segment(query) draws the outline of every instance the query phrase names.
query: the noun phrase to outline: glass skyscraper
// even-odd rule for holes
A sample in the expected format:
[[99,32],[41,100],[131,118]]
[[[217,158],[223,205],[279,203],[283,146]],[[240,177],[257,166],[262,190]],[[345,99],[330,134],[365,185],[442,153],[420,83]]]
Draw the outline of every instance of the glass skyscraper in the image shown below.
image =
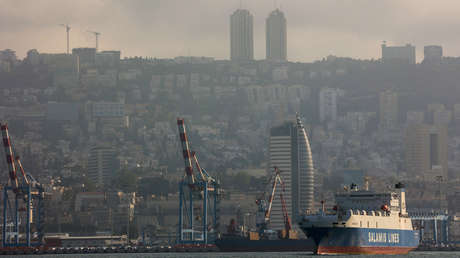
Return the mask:
[[[278,167],[281,172],[281,176],[285,186],[285,192],[284,197],[289,215],[294,220],[301,214],[308,210],[314,209],[314,171],[310,144],[304,127],[299,117],[294,121],[288,121],[279,126],[273,127],[270,132],[270,141],[269,145],[270,159],[270,172],[272,173],[274,166]],[[276,188],[276,195],[273,204],[270,221],[270,227],[273,229],[281,229],[284,227],[282,209],[279,194],[281,187]]]

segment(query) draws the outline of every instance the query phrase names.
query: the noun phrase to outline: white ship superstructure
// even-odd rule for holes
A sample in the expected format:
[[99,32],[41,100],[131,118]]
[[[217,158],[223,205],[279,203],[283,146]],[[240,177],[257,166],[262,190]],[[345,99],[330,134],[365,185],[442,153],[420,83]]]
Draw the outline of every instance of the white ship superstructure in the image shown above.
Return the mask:
[[352,185],[349,190],[336,194],[336,205],[333,212],[328,213],[322,210],[317,214],[305,215],[300,224],[301,228],[307,235],[315,240],[319,253],[406,253],[418,246],[419,237],[418,232],[413,229],[411,220],[406,210],[404,184],[396,184],[396,191],[385,193],[377,193],[367,190],[358,190],[357,185]]

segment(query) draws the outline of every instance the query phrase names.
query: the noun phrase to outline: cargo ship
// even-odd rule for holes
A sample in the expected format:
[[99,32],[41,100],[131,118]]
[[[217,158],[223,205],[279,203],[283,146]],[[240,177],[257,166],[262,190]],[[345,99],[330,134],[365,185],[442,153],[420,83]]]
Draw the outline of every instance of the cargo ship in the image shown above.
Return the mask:
[[217,239],[215,243],[219,250],[223,252],[313,252],[315,248],[315,243],[310,239],[299,239],[279,238],[276,231],[273,233],[274,237],[261,238],[254,234],[257,232],[249,232],[252,237],[247,235],[225,235],[221,238]]
[[299,239],[298,232],[294,230],[277,230],[265,229],[261,231],[250,231],[246,232],[237,226],[233,218],[227,228],[227,233],[217,239],[215,243],[219,250],[225,252],[297,252],[301,251],[314,252],[315,245],[312,239]]
[[[265,252],[304,251],[313,252],[315,244],[311,239],[300,239],[297,231],[292,227],[286,204],[284,197],[285,191],[283,180],[281,178],[280,170],[274,166],[274,172],[268,182],[270,182],[270,194],[267,199],[267,191],[257,198],[256,203],[258,208],[256,215],[256,230],[252,231],[247,231],[243,229],[246,227],[239,227],[233,218],[227,228],[227,233],[217,239],[215,243],[221,251],[228,252]],[[270,229],[270,216],[277,185],[281,186],[281,191],[279,191],[279,196],[282,208],[284,228],[280,230],[276,230]]]
[[393,191],[384,193],[369,191],[367,187],[363,190],[358,189],[357,185],[353,184],[344,191],[335,195],[336,204],[331,212],[326,212],[323,203],[322,208],[317,214],[308,214],[303,216],[299,224],[306,236],[314,240],[316,254],[406,254],[419,246],[419,232],[413,229],[411,220],[406,210],[405,191],[403,183],[397,183]]

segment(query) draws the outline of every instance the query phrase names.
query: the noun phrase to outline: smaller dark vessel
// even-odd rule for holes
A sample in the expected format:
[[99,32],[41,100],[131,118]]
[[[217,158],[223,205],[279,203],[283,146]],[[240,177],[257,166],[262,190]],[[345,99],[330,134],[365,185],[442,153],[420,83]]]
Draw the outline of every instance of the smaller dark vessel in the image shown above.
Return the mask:
[[[253,239],[249,236],[237,235],[233,235],[233,236],[225,234],[221,239],[217,239],[215,243],[219,250],[225,252],[313,252],[315,249],[315,244],[313,240],[309,239]],[[251,233],[255,233],[257,232],[249,232]]]
[[[299,239],[298,232],[292,229],[291,221],[287,211],[285,201],[283,195],[285,191],[283,182],[281,178],[279,169],[275,166],[274,173],[269,180],[271,187],[270,195],[267,201],[264,192],[256,201],[258,208],[256,222],[257,231],[251,231],[245,232],[239,229],[234,219],[232,219],[227,229],[227,234],[224,234],[221,238],[217,239],[215,243],[221,251],[228,252],[291,252],[300,251],[313,252],[315,249],[315,242],[311,239]],[[279,197],[282,205],[282,209],[284,220],[284,229],[277,231],[268,229],[270,220],[270,214],[277,184],[279,182],[281,189]]]

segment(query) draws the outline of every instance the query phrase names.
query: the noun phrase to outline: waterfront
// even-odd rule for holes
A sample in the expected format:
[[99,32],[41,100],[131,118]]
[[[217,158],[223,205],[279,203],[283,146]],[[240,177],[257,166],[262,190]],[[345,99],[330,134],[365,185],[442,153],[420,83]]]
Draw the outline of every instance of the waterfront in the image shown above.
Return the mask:
[[[301,252],[265,253],[261,252],[259,253],[143,253],[105,254],[69,254],[49,255],[51,254],[43,255],[35,255],[32,257],[40,257],[44,258],[51,257],[60,258],[58,257],[67,258],[82,258],[80,257],[89,258],[93,257],[95,258],[110,257],[123,258],[127,257],[134,258],[154,258],[158,257],[179,258],[215,258],[235,258],[239,257],[248,258],[270,258],[281,257],[285,258],[306,257],[316,257],[310,253]],[[417,257],[425,257],[429,258],[436,257],[460,257],[460,252],[412,252],[407,255],[395,255],[390,257],[404,257],[408,258]],[[358,257],[362,258],[369,257],[389,257],[386,255],[334,255],[334,257]],[[19,258],[23,257],[25,258],[31,256],[25,255],[13,256]]]

